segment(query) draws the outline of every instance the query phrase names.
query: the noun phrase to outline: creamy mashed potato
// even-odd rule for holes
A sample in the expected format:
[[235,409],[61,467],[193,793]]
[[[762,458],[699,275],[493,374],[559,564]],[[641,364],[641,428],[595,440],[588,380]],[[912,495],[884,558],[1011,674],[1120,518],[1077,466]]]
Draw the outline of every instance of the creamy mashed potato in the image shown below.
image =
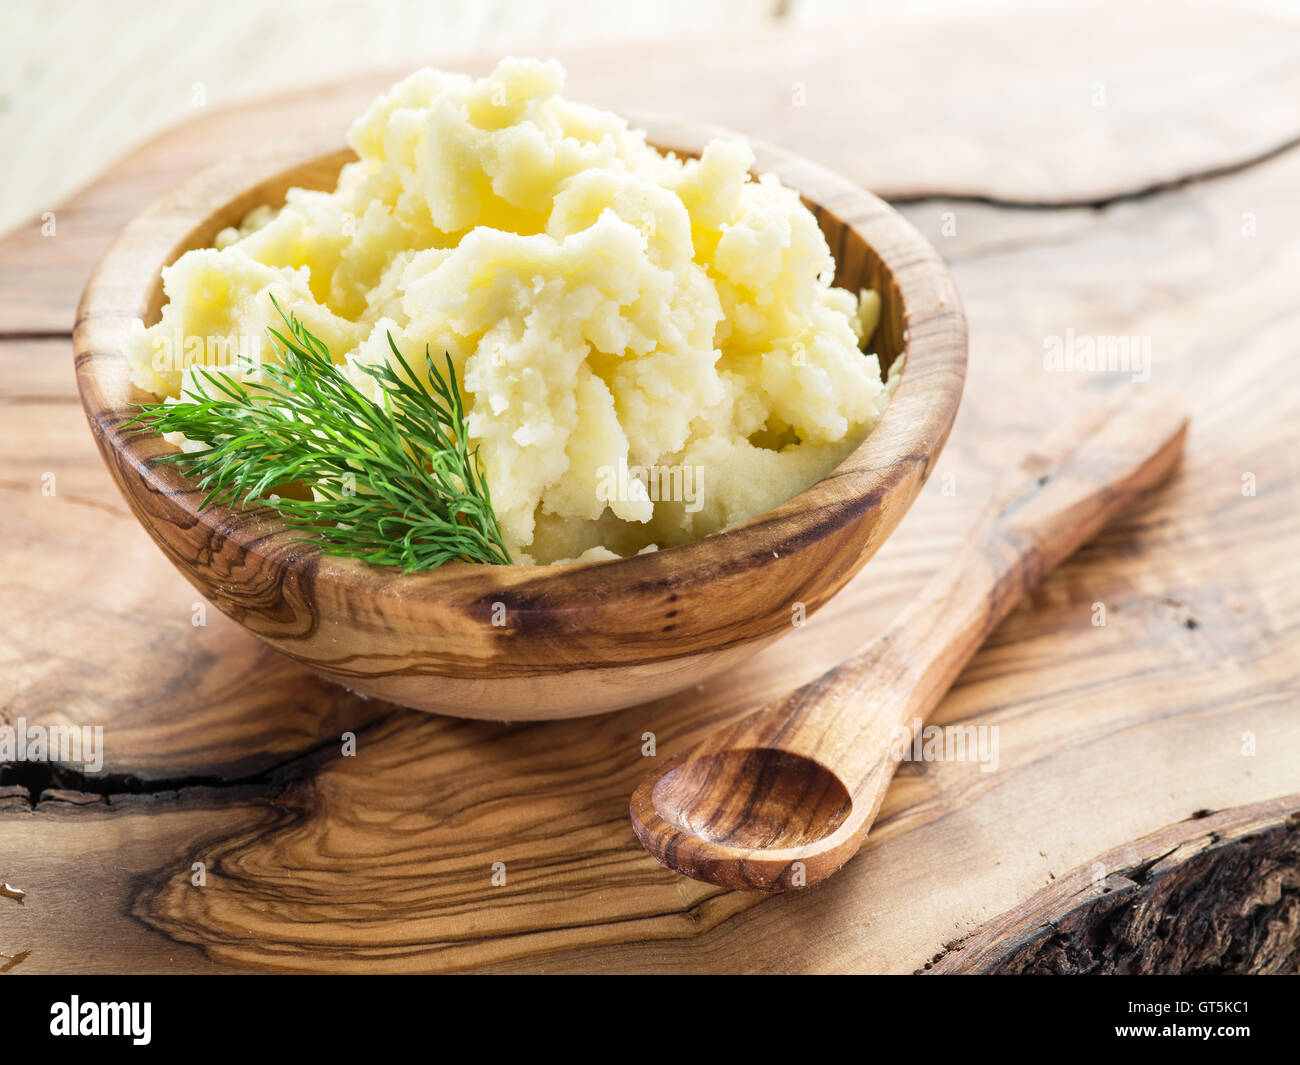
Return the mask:
[[[206,249],[189,252],[162,273],[167,301],[158,325],[134,328],[130,351],[135,383],[163,397],[182,394],[194,361],[245,374],[231,353],[257,345],[275,319],[271,296],[321,338],[358,387],[377,393],[366,366],[390,362],[389,332],[413,366],[448,352],[464,387],[470,429],[509,551],[518,562],[614,557],[681,543],[756,516],[813,483],[837,464],[875,424],[889,399],[876,356],[862,353],[879,313],[877,297],[833,288],[834,261],[813,215],[774,177],[751,178],[752,152],[741,142],[714,141],[696,161],[662,155],[616,115],[562,99],[563,69],[555,62],[506,59],[485,79],[422,69],[376,100],[348,134],[359,160],[344,167],[334,193],[293,190],[280,211],[260,208]],[[176,359],[176,340],[201,337],[205,355]]]

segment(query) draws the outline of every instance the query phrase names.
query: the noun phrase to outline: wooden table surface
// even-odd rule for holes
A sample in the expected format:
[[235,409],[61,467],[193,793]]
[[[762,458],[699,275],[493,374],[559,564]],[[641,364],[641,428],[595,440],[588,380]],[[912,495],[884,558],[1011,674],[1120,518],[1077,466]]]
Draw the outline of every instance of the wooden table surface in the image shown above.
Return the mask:
[[[204,115],[137,149],[53,213],[0,243],[0,723],[103,725],[106,766],[95,774],[27,762],[0,765],[0,882],[0,971],[800,971],[1294,971],[1300,963],[1300,304],[1300,21],[1159,4],[1005,16],[742,27],[720,53],[715,38],[562,50],[573,98],[726,125],[806,154],[894,200],[950,262],[970,316],[971,354],[965,405],[930,485],[885,548],[829,607],[761,656],[691,693],[597,719],[514,727],[441,718],[361,699],[313,678],[201,604],[133,520],[100,464],[75,395],[69,338],[76,299],[93,264],[126,219],[210,160],[289,139],[325,142],[402,70]],[[1172,483],[1051,576],[996,632],[937,712],[936,723],[997,726],[997,770],[964,760],[904,764],[864,852],[826,885],[769,899],[720,891],[661,870],[634,842],[626,798],[648,768],[759,702],[809,679],[876,633],[958,543],[996,476],[1064,416],[1112,388],[1144,388],[1131,374],[1051,370],[1044,352],[1064,338],[1134,337],[1150,350],[1150,382],[1183,397],[1194,415],[1185,461]],[[341,753],[342,734],[356,734],[356,756]],[[454,63],[478,72],[495,56]]]

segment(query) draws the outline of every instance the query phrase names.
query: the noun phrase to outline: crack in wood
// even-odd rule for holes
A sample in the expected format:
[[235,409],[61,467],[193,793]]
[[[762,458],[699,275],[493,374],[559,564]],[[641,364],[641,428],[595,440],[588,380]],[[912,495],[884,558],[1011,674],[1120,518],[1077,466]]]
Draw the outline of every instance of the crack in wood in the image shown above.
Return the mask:
[[1166,192],[1175,191],[1237,174],[1280,157],[1300,146],[1300,133],[1274,146],[1246,158],[1161,180],[1138,188],[1101,197],[1054,200],[1011,200],[980,194],[947,194],[937,190],[922,193],[890,196],[887,201],[894,206],[913,206],[939,201],[978,204],[1000,209],[1023,211],[1051,211],[1067,209],[1086,209],[1101,210],[1119,204],[1149,199]]
[[[263,798],[272,798],[294,785],[314,777],[321,767],[338,756],[339,741],[331,738],[291,757],[257,772],[237,777],[224,776],[218,773],[197,773],[174,777],[142,777],[132,772],[88,773],[60,763],[30,761],[0,763],[0,788],[26,788],[28,811],[34,811],[43,804],[57,802],[70,808],[97,804],[85,801],[86,797],[102,798],[110,806],[114,797],[174,795],[179,800],[183,792],[195,789],[240,789]],[[359,737],[387,723],[392,715],[385,716],[351,730]]]

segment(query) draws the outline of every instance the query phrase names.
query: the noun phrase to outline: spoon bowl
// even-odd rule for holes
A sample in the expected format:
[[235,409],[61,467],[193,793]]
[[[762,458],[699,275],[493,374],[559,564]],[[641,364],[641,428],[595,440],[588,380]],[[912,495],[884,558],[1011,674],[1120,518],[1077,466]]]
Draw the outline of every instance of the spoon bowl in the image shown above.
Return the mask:
[[[838,831],[852,812],[852,799],[846,786],[832,771],[809,757],[770,747],[729,750],[687,758],[653,782],[650,800],[659,817],[680,831],[715,844],[748,851],[787,850],[821,842]],[[706,801],[712,780],[733,779],[741,784],[717,807]]]

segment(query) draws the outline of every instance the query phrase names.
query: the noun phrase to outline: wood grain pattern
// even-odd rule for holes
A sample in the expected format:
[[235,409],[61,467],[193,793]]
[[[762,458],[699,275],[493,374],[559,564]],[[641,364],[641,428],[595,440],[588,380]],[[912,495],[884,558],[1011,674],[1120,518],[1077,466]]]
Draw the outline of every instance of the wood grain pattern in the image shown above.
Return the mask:
[[629,811],[638,839],[659,862],[687,876],[734,890],[780,891],[810,887],[839,870],[861,847],[901,761],[922,738],[922,726],[989,634],[1043,577],[1145,493],[1165,482],[1181,455],[1188,423],[1175,398],[1140,386],[1131,396],[1121,391],[1058,430],[1007,481],[955,555],[886,630],[849,659],[788,696],[718,732],[648,775],[633,794]]
[[[903,212],[949,261],[973,329],[965,399],[938,468],[901,525],[868,566],[806,626],[695,690],[595,719],[514,727],[447,720],[342,693],[262,646],[218,612],[192,627],[193,590],[159,555],[101,467],[68,370],[73,304],[96,258],[129,217],[211,159],[249,147],[244,137],[293,125],[336,129],[365,94],[352,89],[269,101],[257,119],[216,113],[147,147],[59,213],[58,237],[20,234],[0,247],[0,458],[0,721],[103,723],[109,775],[9,785],[0,766],[0,876],[27,893],[22,905],[0,897],[0,953],[23,958],[11,971],[476,970],[515,972],[913,972],[979,928],[1013,939],[997,922],[1046,887],[1169,828],[1194,843],[1211,819],[1274,801],[1294,813],[1300,748],[1300,559],[1295,552],[1300,476],[1294,397],[1300,390],[1300,314],[1289,279],[1300,275],[1300,153],[1096,209],[1030,210],[941,198],[905,204]],[[933,714],[932,724],[999,725],[1003,739],[997,772],[954,761],[903,764],[859,856],[817,889],[764,898],[720,891],[665,871],[640,850],[626,820],[626,799],[646,770],[837,663],[888,623],[954,550],[1008,463],[1118,380],[1043,370],[1043,337],[1065,333],[1150,336],[1153,383],[1177,393],[1194,412],[1184,462],[1168,485],[1059,567],[995,631]],[[988,100],[988,125],[957,128],[944,110],[879,107],[862,50],[825,58],[821,78],[859,89],[811,95],[794,128],[741,73],[732,94],[707,87],[737,64],[782,73],[780,56],[754,47],[714,62],[683,62],[674,92],[753,132],[840,166],[834,151],[858,153],[848,176],[871,188],[885,172],[899,196],[924,191],[907,164],[942,162],[941,192],[995,173],[1065,199],[1068,151],[1047,164],[1016,151],[1017,106]],[[1284,132],[1288,97],[1255,118],[1196,88],[1231,82],[1244,99],[1267,89],[1281,69],[1264,70],[1223,21],[1195,79],[1169,78],[1145,67],[1151,39],[1111,18],[1112,51],[1038,55],[1062,88],[1091,84],[1099,61],[1127,55],[1128,86],[1107,116],[1136,118],[1123,101],[1160,100],[1161,122],[1121,155],[1091,154],[1073,179],[1137,193],[1153,174],[1179,174],[1165,136],[1186,136],[1206,166],[1238,166],[1241,138]],[[918,29],[889,93],[918,101],[934,82],[929,47],[952,84],[984,84],[990,46],[1016,39],[1007,22],[979,19],[957,38]],[[640,109],[660,106],[664,71],[635,50],[607,55],[603,78]],[[1059,143],[1085,143],[1099,113],[1057,111]],[[1267,902],[1252,910],[1279,957],[1294,935]],[[1160,54],[1175,67],[1192,40],[1170,27]],[[1212,947],[1196,964],[1230,970],[1250,963]],[[220,859],[205,889],[190,886],[193,860]],[[1168,865],[1204,877],[1194,849],[1170,854]],[[506,886],[492,886],[490,860],[509,846]],[[851,145],[841,132],[871,111],[870,135]],[[340,731],[358,729],[357,757],[338,757]],[[967,150],[977,127],[990,133],[989,155]],[[904,145],[877,168],[874,145]],[[1214,910],[1191,904],[1177,919],[1189,922]],[[1300,36],[1277,31],[1276,49],[1297,46]],[[59,479],[54,497],[39,491],[45,472]],[[644,733],[656,734],[657,754],[643,757]],[[130,795],[130,777],[155,790]]]
[[[228,160],[201,174],[134,220],[104,257],[85,289],[74,334],[78,384],[96,441],[126,501],[171,561],[218,608],[293,660],[362,694],[452,715],[509,720],[551,719],[603,712],[683,690],[739,662],[790,631],[793,603],[813,614],[856,574],[899,522],[924,483],[955,419],[965,372],[966,332],[957,292],[936,253],[890,207],[851,183],[787,152],[757,144],[756,170],[776,174],[811,204],[837,261],[839,283],[851,291],[873,288],[883,304],[874,343],[885,369],[906,352],[898,387],[883,419],[851,455],[824,479],[761,517],[695,542],[624,560],[552,567],[455,564],[415,574],[328,556],[286,529],[269,508],[199,508],[204,494],[172,466],[151,461],[176,450],[157,435],[126,428],[148,396],[130,384],[124,345],[131,320],[156,321],[162,307],[160,270],[190,248],[208,246],[218,232],[261,203],[281,204],[288,187],[328,188],[350,152],[305,152],[308,162],[285,166],[285,154]],[[652,140],[666,150],[695,155],[722,130],[662,125],[650,129]]]

